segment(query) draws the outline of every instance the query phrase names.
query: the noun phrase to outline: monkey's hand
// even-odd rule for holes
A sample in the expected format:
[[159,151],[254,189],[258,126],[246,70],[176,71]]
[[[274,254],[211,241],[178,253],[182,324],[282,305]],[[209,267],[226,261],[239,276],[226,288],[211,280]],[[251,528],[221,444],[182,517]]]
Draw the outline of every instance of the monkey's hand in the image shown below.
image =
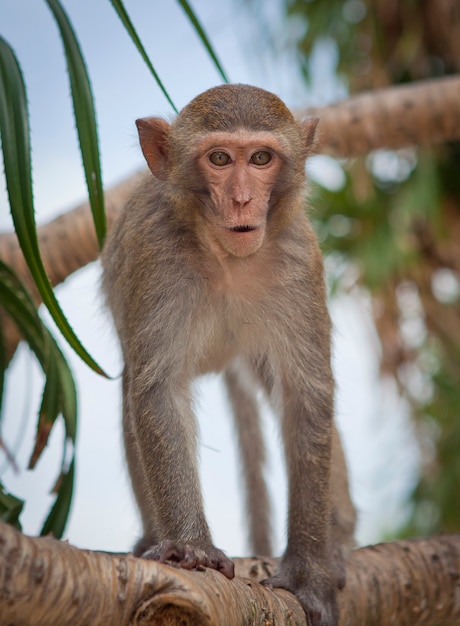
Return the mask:
[[295,558],[283,559],[278,573],[260,582],[264,585],[271,588],[282,588],[293,592],[301,604],[306,614],[308,626],[337,626],[339,617],[336,596],[336,584],[329,572],[329,568],[324,564],[311,560],[306,562],[304,558]]
[[234,578],[234,564],[223,552],[212,545],[199,547],[189,544],[176,543],[170,540],[164,540],[156,545],[150,547],[140,555],[142,558],[154,560],[164,563],[168,562],[177,564],[184,569],[194,569],[202,567],[208,567],[216,570],[220,572],[230,579]]

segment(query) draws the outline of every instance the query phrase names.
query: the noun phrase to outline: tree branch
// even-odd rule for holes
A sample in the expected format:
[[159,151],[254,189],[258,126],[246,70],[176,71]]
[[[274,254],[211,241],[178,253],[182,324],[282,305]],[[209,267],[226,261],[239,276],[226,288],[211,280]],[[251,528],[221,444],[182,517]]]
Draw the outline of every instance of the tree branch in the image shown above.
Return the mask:
[[[214,570],[190,571],[136,558],[129,554],[113,554],[81,550],[51,537],[31,538],[0,522],[0,614],[3,623],[12,623],[24,626],[68,626],[131,625],[142,626],[162,624],[238,626],[242,624],[306,624],[304,613],[293,594],[281,589],[270,590],[258,584],[257,580],[271,574],[277,559],[235,559],[237,576],[232,582]],[[460,622],[460,535],[382,544],[355,551],[349,563],[346,588],[339,593],[340,626],[363,624],[426,626],[454,624]]]
[[320,117],[319,129],[320,137],[317,152],[345,158],[367,155],[370,151],[382,148],[395,149],[413,145],[436,144],[449,141],[460,140],[460,76],[455,76],[417,82],[359,94],[346,100],[326,107],[310,108],[295,112],[297,118]]

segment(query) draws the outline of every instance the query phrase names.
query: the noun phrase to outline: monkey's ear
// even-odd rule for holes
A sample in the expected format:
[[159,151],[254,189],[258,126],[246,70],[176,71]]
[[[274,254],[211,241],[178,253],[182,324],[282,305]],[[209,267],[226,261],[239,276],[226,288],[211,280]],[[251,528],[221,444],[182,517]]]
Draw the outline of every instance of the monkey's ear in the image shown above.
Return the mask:
[[319,122],[319,118],[312,118],[305,119],[302,123],[306,145],[307,149],[309,153],[313,151],[315,146],[316,141],[315,136],[317,127]]
[[161,180],[166,179],[168,154],[168,140],[170,129],[170,125],[164,120],[160,118],[151,117],[136,120],[136,124],[142,151],[149,167],[154,176]]

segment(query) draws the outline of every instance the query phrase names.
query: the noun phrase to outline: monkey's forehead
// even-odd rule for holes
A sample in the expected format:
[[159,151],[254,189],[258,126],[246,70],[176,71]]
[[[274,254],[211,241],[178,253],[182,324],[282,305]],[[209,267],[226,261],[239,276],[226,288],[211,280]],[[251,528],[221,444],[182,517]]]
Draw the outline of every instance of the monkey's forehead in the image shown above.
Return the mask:
[[195,139],[194,146],[197,153],[203,152],[211,148],[221,147],[224,149],[231,146],[236,149],[241,148],[249,149],[253,148],[254,150],[266,148],[275,152],[283,152],[288,148],[288,144],[282,136],[278,136],[274,133],[263,130],[261,131],[252,131],[249,137],[247,130],[243,128],[239,128],[234,131],[214,131],[202,133]]
[[280,130],[284,127],[296,124],[293,116],[282,100],[274,94],[259,88],[248,85],[238,84],[234,85],[223,85],[209,89],[192,100],[179,114],[174,125],[179,127],[192,125],[194,131],[224,131],[231,132],[240,128],[261,131],[273,131]]

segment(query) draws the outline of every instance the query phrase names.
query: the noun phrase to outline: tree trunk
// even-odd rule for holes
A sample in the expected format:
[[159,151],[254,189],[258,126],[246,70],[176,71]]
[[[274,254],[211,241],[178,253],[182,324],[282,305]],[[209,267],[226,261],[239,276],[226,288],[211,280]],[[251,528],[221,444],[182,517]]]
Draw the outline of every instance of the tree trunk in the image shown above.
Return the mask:
[[[114,554],[81,550],[51,537],[34,538],[26,537],[10,526],[0,523],[0,623],[18,626],[124,626],[181,625],[220,626],[306,624],[304,613],[293,594],[281,589],[270,590],[258,584],[257,580],[271,574],[277,559],[235,559],[237,577],[231,582],[215,570],[190,571],[137,558],[129,554]],[[408,626],[451,625],[460,623],[460,535],[394,542],[356,550],[349,563],[346,588],[339,593],[340,626],[370,624]]]

